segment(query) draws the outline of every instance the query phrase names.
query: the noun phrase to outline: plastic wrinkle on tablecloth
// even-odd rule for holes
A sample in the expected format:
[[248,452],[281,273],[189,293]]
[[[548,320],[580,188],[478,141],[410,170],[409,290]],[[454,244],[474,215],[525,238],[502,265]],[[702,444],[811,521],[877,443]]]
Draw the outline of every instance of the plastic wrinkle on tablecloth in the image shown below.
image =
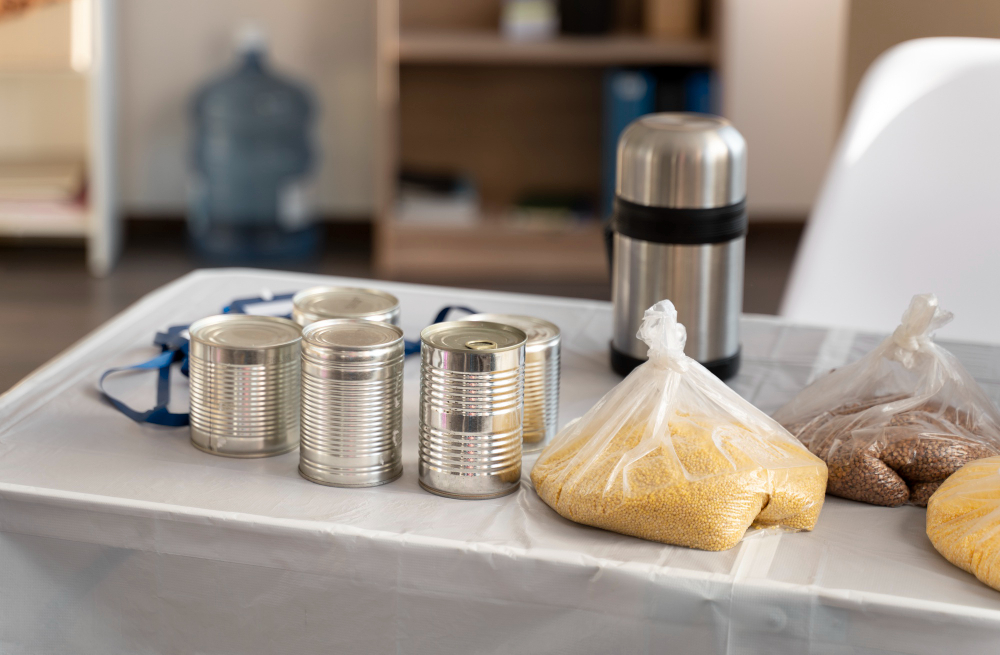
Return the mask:
[[[153,293],[0,397],[0,626],[0,653],[504,652],[753,653],[981,652],[994,648],[1000,635],[1000,595],[939,557],[924,534],[924,510],[913,507],[886,509],[829,497],[814,533],[754,533],[730,551],[711,553],[653,543],[570,523],[542,503],[527,479],[534,457],[526,458],[521,491],[506,498],[477,502],[443,499],[418,489],[416,471],[416,416],[419,360],[406,361],[404,389],[404,476],[392,484],[370,489],[336,489],[309,483],[296,474],[298,453],[260,460],[233,460],[208,455],[190,447],[187,430],[132,423],[100,398],[94,383],[102,370],[155,355],[149,341],[156,330],[212,314],[234,298],[291,291],[319,284],[376,285],[400,297],[404,332],[412,339],[443,305],[463,303],[480,311],[531,314],[554,322],[564,330],[561,423],[579,416],[620,380],[609,368],[610,305],[606,303],[249,270],[195,271]],[[874,346],[879,336],[792,326],[773,318],[749,316],[743,321],[743,369],[730,385],[766,412],[774,412],[820,372],[858,358]],[[995,402],[1000,396],[1000,347],[947,343]],[[139,407],[154,395],[155,375],[138,373],[109,381],[112,392]],[[172,409],[187,407],[187,379],[174,375]]]

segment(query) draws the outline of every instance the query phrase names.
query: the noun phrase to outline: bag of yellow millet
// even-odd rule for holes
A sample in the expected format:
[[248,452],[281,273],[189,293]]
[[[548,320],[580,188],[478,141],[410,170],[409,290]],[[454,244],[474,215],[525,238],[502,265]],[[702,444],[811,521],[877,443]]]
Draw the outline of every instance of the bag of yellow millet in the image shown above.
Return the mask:
[[1000,455],[970,462],[947,478],[930,498],[927,505],[926,528],[928,537],[937,551],[951,563],[976,576],[979,580],[995,589],[1000,590]]
[[823,504],[828,468],[779,424],[745,400],[684,352],[686,333],[671,302],[663,300],[646,311],[638,336],[649,346],[648,361],[638,367],[580,419],[564,428],[541,454],[530,475],[538,495],[562,516],[577,522],[646,539],[707,550],[725,550],[737,544],[750,526],[808,530],[814,527]]

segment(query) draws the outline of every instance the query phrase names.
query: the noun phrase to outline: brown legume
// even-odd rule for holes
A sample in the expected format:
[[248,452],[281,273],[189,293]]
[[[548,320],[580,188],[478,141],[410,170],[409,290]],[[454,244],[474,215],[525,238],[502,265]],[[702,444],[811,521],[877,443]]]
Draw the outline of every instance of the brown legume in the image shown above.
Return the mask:
[[969,413],[929,403],[917,408],[891,415],[868,412],[875,407],[903,399],[899,396],[885,396],[835,408],[806,422],[786,427],[814,453],[829,463],[828,493],[855,500],[886,506],[897,506],[908,502],[924,506],[937,485],[968,462],[1000,453],[1000,448],[977,434],[978,426]]

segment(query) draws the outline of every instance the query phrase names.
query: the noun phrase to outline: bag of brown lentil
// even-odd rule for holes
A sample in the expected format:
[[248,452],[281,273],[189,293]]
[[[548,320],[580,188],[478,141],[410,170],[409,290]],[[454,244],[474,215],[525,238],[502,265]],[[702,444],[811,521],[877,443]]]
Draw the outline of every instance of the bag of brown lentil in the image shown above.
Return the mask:
[[775,421],[746,401],[684,352],[686,334],[670,301],[662,301],[646,311],[638,336],[649,345],[649,358],[582,417],[564,428],[542,452],[530,475],[538,495],[561,515],[573,521],[650,540],[708,550],[725,550],[737,544],[750,526],[805,530],[813,529],[824,501],[827,473],[825,463],[811,454]]
[[929,498],[947,477],[972,460],[1000,454],[1000,414],[988,397],[954,356],[931,340],[933,332],[950,321],[953,315],[940,309],[934,294],[915,295],[895,332],[859,361],[835,370],[814,381],[774,416],[829,466],[828,494],[888,507],[910,503],[925,507]]

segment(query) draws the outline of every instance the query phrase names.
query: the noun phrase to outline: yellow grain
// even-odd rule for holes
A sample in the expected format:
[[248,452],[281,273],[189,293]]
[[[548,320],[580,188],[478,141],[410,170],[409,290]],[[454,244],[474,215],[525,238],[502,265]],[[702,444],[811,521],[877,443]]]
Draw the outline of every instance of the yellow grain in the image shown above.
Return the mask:
[[931,497],[927,505],[926,529],[929,539],[938,552],[953,564],[974,575],[980,580],[994,589],[1000,590],[1000,455],[970,462],[950,476]]
[[750,526],[762,527],[778,526],[795,530],[812,530],[823,504],[827,475],[826,465],[787,435],[754,433],[740,426],[678,416],[671,420],[666,435],[650,435],[646,422],[632,421],[614,434],[596,455],[580,452],[596,435],[584,428],[569,442],[551,446],[532,470],[531,478],[541,498],[563,516],[574,521],[646,539],[707,550],[725,550],[737,544]]

